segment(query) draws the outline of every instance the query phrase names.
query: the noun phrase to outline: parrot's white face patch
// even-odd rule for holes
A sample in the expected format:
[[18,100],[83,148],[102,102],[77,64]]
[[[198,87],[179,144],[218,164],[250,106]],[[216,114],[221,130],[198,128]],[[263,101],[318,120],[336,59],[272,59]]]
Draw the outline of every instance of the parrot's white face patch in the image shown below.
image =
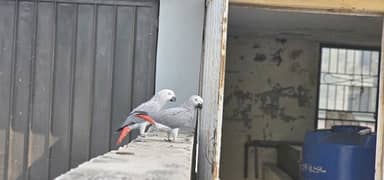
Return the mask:
[[201,108],[203,104],[203,100],[200,96],[196,95],[192,95],[194,96],[191,96],[190,101],[192,101],[192,104],[195,106],[193,107]]
[[158,93],[158,94],[160,97],[160,98],[164,100],[173,102],[176,101],[176,96],[174,92],[175,91],[173,91],[169,89],[162,89],[164,90],[160,90]]

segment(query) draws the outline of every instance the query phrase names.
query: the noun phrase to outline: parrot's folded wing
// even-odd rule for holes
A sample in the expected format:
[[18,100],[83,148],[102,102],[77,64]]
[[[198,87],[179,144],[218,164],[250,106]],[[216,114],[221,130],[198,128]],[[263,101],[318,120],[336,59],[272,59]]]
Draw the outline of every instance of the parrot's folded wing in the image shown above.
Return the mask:
[[146,119],[151,119],[153,118],[149,117],[148,113],[147,113],[143,111],[135,111],[129,114],[129,115],[119,128],[115,131],[121,131],[123,128],[132,124],[141,123],[149,120]]

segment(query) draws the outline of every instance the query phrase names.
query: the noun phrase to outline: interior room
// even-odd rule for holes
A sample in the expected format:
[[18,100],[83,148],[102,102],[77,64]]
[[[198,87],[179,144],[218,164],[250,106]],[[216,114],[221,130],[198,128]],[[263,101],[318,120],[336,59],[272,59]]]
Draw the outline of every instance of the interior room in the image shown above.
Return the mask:
[[263,180],[270,180],[285,176],[292,179],[300,179],[301,148],[304,141],[305,133],[315,129],[326,129],[336,125],[356,125],[369,127],[373,133],[376,127],[377,102],[379,71],[382,18],[373,16],[334,14],[327,14],[316,12],[300,12],[292,10],[282,10],[231,5],[229,11],[229,18],[225,86],[222,146],[220,178],[224,180],[242,179]]

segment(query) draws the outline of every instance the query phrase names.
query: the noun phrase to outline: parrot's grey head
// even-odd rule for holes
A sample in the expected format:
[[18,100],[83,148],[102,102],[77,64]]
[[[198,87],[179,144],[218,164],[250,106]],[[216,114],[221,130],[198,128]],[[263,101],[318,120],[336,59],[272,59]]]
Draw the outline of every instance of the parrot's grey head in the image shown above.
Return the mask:
[[195,108],[199,108],[201,109],[203,105],[203,100],[200,96],[196,95],[192,95],[189,100],[193,105]]
[[159,91],[159,93],[158,91],[156,95],[161,99],[166,101],[170,101],[172,102],[176,101],[176,96],[173,90],[167,89],[163,89]]

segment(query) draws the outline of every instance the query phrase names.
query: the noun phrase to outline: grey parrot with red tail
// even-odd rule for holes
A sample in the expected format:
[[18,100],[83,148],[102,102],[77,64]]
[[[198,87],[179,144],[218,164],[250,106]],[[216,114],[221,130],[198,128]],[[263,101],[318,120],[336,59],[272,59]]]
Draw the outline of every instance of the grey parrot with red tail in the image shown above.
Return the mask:
[[132,129],[135,129],[140,128],[140,133],[143,133],[147,124],[154,125],[156,124],[155,120],[152,118],[153,114],[154,114],[161,110],[168,102],[172,102],[176,101],[176,96],[173,90],[168,89],[165,89],[158,91],[151,99],[141,104],[131,111],[128,116],[122,124],[116,131],[120,133],[120,134],[116,143],[116,145],[120,145],[124,139],[129,133]]

